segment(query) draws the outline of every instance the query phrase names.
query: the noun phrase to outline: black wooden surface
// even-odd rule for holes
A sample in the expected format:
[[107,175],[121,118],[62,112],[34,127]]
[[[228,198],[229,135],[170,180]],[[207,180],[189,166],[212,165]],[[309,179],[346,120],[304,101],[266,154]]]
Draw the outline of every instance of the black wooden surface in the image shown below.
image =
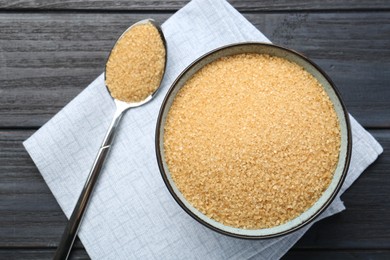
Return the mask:
[[[190,1],[172,0],[168,1],[150,0],[139,1],[117,0],[113,1],[107,0],[52,0],[48,1],[38,0],[1,0],[0,7],[4,10],[24,10],[29,9],[52,10],[96,10],[101,11],[105,10],[134,11],[140,11],[149,10],[153,11],[172,10],[177,10]],[[241,11],[281,11],[324,10],[380,10],[390,8],[390,2],[381,0],[363,0],[359,1],[351,0],[345,0],[341,1],[333,0],[313,0],[309,1],[295,0],[281,0],[277,1],[271,0],[256,1],[250,0],[230,0],[229,2],[237,9]]]
[[[0,4],[0,259],[50,259],[57,245],[66,222],[65,217],[32,161],[22,146],[22,142],[47,121],[102,72],[107,54],[119,34],[133,22],[148,17],[152,17],[161,23],[188,1],[110,1],[96,0],[82,1],[2,0]],[[312,0],[276,1],[238,1],[229,1],[250,21],[274,42],[302,52],[317,62],[332,78],[340,90],[348,109],[377,139],[385,149],[384,153],[357,181],[343,196],[347,210],[318,223],[286,254],[285,259],[313,258],[324,259],[390,259],[390,64],[390,1],[327,1]],[[72,259],[87,259],[88,256],[79,240],[72,255]]]

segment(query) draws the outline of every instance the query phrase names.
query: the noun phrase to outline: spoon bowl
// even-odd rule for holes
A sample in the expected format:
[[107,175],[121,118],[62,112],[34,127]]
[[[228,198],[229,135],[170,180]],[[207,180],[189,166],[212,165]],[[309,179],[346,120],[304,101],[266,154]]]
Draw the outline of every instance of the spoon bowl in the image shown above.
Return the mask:
[[[137,26],[146,24],[150,24],[154,26],[157,30],[162,41],[165,51],[165,57],[163,70],[162,74],[162,78],[164,77],[165,71],[167,59],[166,60],[167,51],[167,47],[165,38],[161,28],[153,19],[145,19],[135,23],[127,29],[120,35],[112,49],[107,59],[105,67],[105,73],[106,71],[107,73],[107,65],[113,50],[115,49],[115,47],[126,34],[132,29]],[[141,101],[137,102],[127,102],[119,100],[114,98],[114,100],[116,104],[117,110],[119,106],[120,108],[125,110],[129,108],[133,108],[141,106],[151,101],[158,91],[160,87],[159,85],[156,90],[149,95],[148,97]],[[106,73],[104,75],[104,77],[105,85],[107,89],[107,91],[111,94],[110,90],[108,87]]]

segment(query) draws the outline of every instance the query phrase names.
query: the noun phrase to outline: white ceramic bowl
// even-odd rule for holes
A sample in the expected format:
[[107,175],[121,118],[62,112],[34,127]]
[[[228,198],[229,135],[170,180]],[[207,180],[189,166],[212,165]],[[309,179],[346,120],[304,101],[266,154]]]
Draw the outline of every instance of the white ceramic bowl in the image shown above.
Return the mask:
[[[244,43],[225,46],[210,52],[199,58],[186,68],[173,83],[164,100],[161,107],[157,123],[156,132],[156,153],[159,166],[164,182],[177,203],[192,217],[204,225],[220,233],[240,238],[255,239],[269,238],[287,234],[300,228],[308,224],[319,215],[328,207],[335,197],[342,185],[348,170],[351,154],[351,147],[352,143],[350,126],[348,114],[336,88],[330,79],[320,68],[307,58],[297,52],[278,46],[270,44],[252,42]],[[165,160],[163,140],[164,136],[164,127],[167,115],[178,91],[183,87],[188,79],[204,66],[222,57],[233,55],[243,53],[253,53],[266,54],[283,58],[296,63],[304,68],[316,78],[320,82],[333,104],[340,124],[341,132],[341,145],[340,149],[339,160],[331,182],[329,186],[319,199],[313,206],[296,218],[284,224],[270,228],[258,229],[244,229],[227,226],[208,217],[191,205],[180,192],[172,178]]]

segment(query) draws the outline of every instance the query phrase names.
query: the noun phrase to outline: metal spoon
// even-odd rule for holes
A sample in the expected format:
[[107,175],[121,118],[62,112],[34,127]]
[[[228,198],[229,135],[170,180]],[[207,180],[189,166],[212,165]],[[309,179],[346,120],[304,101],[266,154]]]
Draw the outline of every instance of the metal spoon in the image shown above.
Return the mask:
[[[100,148],[88,177],[79,198],[67,225],[61,239],[61,241],[55,253],[54,259],[67,259],[68,257],[74,242],[92,193],[107,155],[113,142],[116,130],[123,115],[129,108],[133,108],[141,106],[152,100],[160,86],[155,91],[142,101],[138,102],[129,103],[115,99],[116,109],[113,119],[104,138],[103,142]],[[165,58],[167,54],[166,42],[160,26],[155,23],[151,18],[137,22],[130,27],[119,37],[117,44],[122,37],[122,36],[134,27],[142,24],[151,23],[158,30],[165,49]],[[164,75],[166,64],[166,58],[165,60],[165,64],[163,68],[163,75]],[[107,72],[107,64],[105,69]]]

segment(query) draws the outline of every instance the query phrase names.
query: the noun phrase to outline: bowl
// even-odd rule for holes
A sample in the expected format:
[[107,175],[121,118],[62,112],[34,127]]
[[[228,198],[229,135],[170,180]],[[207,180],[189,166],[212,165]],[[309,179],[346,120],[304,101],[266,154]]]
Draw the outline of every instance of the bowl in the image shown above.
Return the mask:
[[[177,203],[193,218],[205,226],[213,230],[226,235],[240,238],[251,239],[261,239],[270,238],[287,234],[303,227],[311,222],[323,212],[331,203],[336,196],[342,185],[348,170],[351,154],[351,147],[352,143],[350,125],[348,114],[337,89],[329,77],[313,62],[301,54],[286,48],[271,44],[255,42],[242,43],[225,46],[212,51],[202,56],[191,64],[179,75],[170,88],[161,106],[157,122],[156,131],[156,152],[157,160],[162,177],[169,191]],[[164,152],[164,128],[168,112],[178,92],[194,74],[206,65],[222,57],[244,53],[252,53],[265,54],[282,58],[295,63],[302,67],[321,83],[324,90],[329,97],[336,113],[339,122],[341,139],[339,157],[335,171],[328,187],[322,194],[318,200],[307,210],[297,217],[283,224],[267,228],[255,229],[246,229],[225,225],[207,216],[190,204],[179,190],[172,177],[167,165]]]

